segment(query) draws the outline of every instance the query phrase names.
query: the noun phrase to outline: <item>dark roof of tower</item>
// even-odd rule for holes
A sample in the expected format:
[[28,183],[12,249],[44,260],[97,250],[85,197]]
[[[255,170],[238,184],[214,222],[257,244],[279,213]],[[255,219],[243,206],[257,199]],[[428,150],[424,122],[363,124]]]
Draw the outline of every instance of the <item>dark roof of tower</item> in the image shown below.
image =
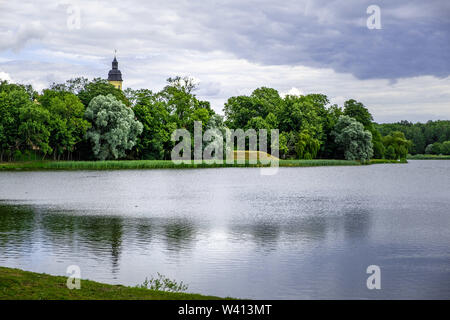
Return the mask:
[[109,72],[108,75],[108,81],[123,81],[121,72],[118,68],[118,62],[115,56],[114,59],[112,62],[112,68]]

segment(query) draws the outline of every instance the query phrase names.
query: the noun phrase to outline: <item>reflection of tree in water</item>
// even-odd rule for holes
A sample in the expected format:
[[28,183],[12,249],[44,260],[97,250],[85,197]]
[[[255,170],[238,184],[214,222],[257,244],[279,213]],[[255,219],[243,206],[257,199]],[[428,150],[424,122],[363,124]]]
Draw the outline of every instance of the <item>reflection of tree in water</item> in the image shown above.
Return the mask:
[[270,224],[266,222],[263,222],[250,226],[250,230],[249,230],[258,246],[266,250],[272,250],[276,248],[275,246],[279,237],[280,233],[280,228],[279,224],[274,223]]
[[[48,212],[42,216],[41,224],[43,233],[48,243],[57,248],[61,249],[63,253],[67,252],[67,248],[73,248],[73,252],[83,253],[86,250],[97,258],[107,255],[111,255],[112,267],[113,274],[118,270],[118,266],[121,250],[123,230],[122,219],[117,217],[105,216],[74,215],[69,212],[58,212]],[[81,245],[81,249],[75,247]]]
[[254,240],[258,247],[266,250],[275,249],[278,241],[296,242],[324,241],[329,233],[342,234],[347,237],[358,238],[364,237],[368,234],[370,227],[370,211],[364,208],[353,208],[343,210],[339,212],[323,213],[316,215],[301,216],[284,220],[264,221],[253,221],[242,224],[234,224],[230,226],[230,231],[237,240],[246,241],[248,235]]
[[119,264],[118,264],[121,252],[123,229],[123,222],[121,218],[108,216],[107,217],[91,216],[82,216],[78,228],[79,236],[91,246],[95,254],[100,254],[110,251],[112,264],[112,272],[115,273],[119,270]]
[[41,217],[40,224],[45,242],[55,247],[53,249],[68,247],[73,247],[75,244],[76,237],[74,237],[77,226],[77,220],[80,219],[76,216],[65,213],[54,211],[44,212]]
[[367,234],[370,227],[370,211],[364,208],[347,208],[337,212],[332,212],[329,214],[326,212],[316,216],[311,216],[298,219],[288,224],[285,228],[286,233],[290,235],[295,235],[300,240],[321,240],[326,238],[328,233],[341,233],[348,237],[363,237]]
[[33,228],[34,216],[33,211],[31,208],[24,206],[16,206],[0,204],[0,231],[2,235],[5,235],[23,232],[25,231],[28,232]]
[[136,239],[143,245],[150,243],[152,239],[153,235],[153,226],[151,221],[149,220],[140,220],[137,222],[136,231]]
[[230,231],[234,237],[243,241],[247,239],[247,235],[251,236],[257,246],[265,250],[270,249],[268,250],[276,249],[277,242],[282,238],[290,242],[317,240],[325,238],[327,227],[326,219],[313,217],[302,217],[293,219],[278,221],[280,220],[262,221],[252,221],[251,223],[241,224],[232,224]]
[[364,208],[353,208],[345,212],[343,224],[344,224],[344,231],[346,236],[350,238],[364,238],[368,235],[371,225],[371,218],[370,211]]
[[[32,209],[32,208],[25,206],[17,206],[2,204],[0,202],[0,253],[4,256],[2,251],[7,249],[10,254],[14,252],[17,254],[21,253],[18,249],[21,245],[27,251],[31,250],[33,242],[33,233],[36,228],[36,218]],[[11,246],[14,246],[15,250],[13,251],[9,250]]]
[[316,216],[310,216],[298,219],[289,223],[286,227],[286,233],[290,235],[296,234],[299,239],[308,240],[321,240],[326,238],[327,234],[332,233],[344,233],[345,236],[354,237],[364,237],[367,233],[370,227],[370,211],[364,208],[353,208],[344,209],[338,212],[332,212],[329,214],[326,212]]
[[278,237],[279,235],[280,229],[278,224],[258,223],[252,227],[252,233],[255,238],[258,239],[262,240],[266,242],[271,242],[275,241]]
[[313,217],[306,217],[298,218],[284,225],[283,229],[288,236],[295,239],[299,241],[315,241],[324,239],[326,235],[328,226],[327,225],[327,219],[323,217],[311,216]]
[[166,223],[163,227],[165,235],[166,242],[169,250],[178,251],[190,248],[195,237],[196,230],[194,225],[188,221],[184,220],[177,220],[177,221]]

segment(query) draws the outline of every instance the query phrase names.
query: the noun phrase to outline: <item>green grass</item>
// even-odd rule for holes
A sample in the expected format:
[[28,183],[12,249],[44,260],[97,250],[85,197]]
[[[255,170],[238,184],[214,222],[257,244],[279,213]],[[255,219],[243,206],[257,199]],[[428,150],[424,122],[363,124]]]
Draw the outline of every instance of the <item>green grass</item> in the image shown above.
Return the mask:
[[416,160],[450,160],[450,155],[441,155],[421,154],[417,154],[415,155],[409,155],[408,154],[407,159]]
[[25,271],[11,268],[0,267],[0,300],[20,300],[24,299],[29,300],[210,300],[223,299],[218,297],[187,293],[174,293],[117,285],[112,285],[100,283],[88,280],[81,280],[81,289],[68,289],[66,285],[67,277],[50,275]]
[[370,164],[384,164],[388,163],[389,164],[394,163],[398,164],[407,163],[407,161],[406,159],[398,160],[380,159],[371,159],[369,163]]
[[[17,162],[8,162],[0,163],[0,171],[31,170],[108,170],[131,169],[175,169],[198,168],[238,167],[263,167],[262,163],[253,164],[249,164],[247,160],[245,164],[239,164],[236,162],[233,164],[222,163],[224,164],[208,164],[204,162],[197,164],[192,163],[178,165],[169,160],[117,160],[115,161],[39,161]],[[312,160],[279,160],[279,167],[301,167],[324,166],[350,166],[361,165],[360,161],[324,159],[316,159]],[[398,161],[381,159],[379,160],[371,160],[369,164],[386,163],[398,163]]]
[[310,160],[280,160],[279,165],[281,167],[303,167],[324,166],[349,166],[360,165],[362,164],[358,161],[346,160],[324,159],[314,159]]

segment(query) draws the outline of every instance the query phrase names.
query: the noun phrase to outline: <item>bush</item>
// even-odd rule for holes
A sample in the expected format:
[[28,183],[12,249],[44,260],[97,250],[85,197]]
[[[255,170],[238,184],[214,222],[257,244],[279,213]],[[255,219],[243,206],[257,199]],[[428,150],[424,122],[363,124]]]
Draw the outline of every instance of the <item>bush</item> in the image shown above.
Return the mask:
[[446,141],[442,143],[441,149],[441,153],[444,155],[450,155],[450,141]]
[[152,290],[172,292],[184,292],[188,289],[188,285],[185,285],[182,281],[178,283],[174,280],[172,280],[159,273],[157,273],[157,278],[153,277],[150,279],[146,278],[142,284],[137,286],[139,288],[144,288]]

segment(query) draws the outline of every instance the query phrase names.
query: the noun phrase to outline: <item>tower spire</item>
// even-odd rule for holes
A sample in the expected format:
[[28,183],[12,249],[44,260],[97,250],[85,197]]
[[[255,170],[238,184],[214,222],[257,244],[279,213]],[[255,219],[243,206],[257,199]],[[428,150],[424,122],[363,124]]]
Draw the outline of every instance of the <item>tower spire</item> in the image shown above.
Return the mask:
[[122,88],[122,75],[119,69],[118,68],[118,62],[116,58],[117,51],[115,48],[114,53],[114,58],[112,62],[112,69],[109,71],[108,76],[108,81],[117,88],[121,90]]

